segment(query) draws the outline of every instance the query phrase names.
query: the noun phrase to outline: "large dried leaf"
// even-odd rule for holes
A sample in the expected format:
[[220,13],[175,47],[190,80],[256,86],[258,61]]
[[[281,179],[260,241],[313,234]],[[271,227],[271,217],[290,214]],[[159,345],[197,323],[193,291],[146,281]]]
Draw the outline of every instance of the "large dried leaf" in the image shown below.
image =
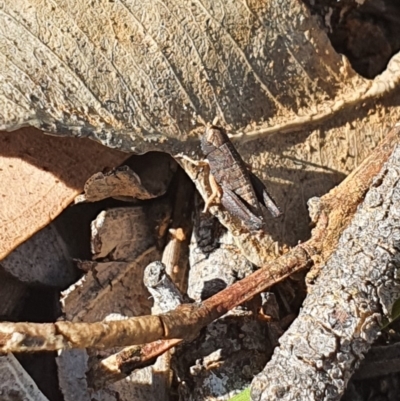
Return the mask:
[[304,123],[322,119],[345,106],[382,92],[391,86],[379,79],[375,82],[360,78],[351,68],[344,58],[335,52],[329,41],[307,9],[300,1],[261,0],[244,2],[240,0],[200,1],[187,2],[168,0],[155,5],[153,1],[63,0],[5,0],[0,11],[0,58],[2,66],[0,73],[0,128],[10,130],[29,124],[53,133],[93,137],[110,146],[133,151],[162,150],[172,152],[178,149],[188,151],[191,145],[186,142],[196,128],[218,116],[221,124],[243,131],[252,137],[280,129],[291,129]]
[[128,155],[104,147],[88,140],[76,140],[69,138],[59,138],[44,135],[37,130],[25,128],[13,133],[0,133],[0,260],[33,234],[46,225],[53,219],[82,191],[85,181],[94,173],[108,167],[114,167],[124,161]]
[[[385,127],[364,128],[372,121],[363,113],[354,108],[396,87],[400,77],[399,54],[393,57],[386,70],[372,81],[357,76],[344,57],[336,53],[318,23],[299,0],[280,1],[270,0],[244,2],[237,0],[179,2],[170,0],[160,3],[127,0],[115,2],[22,0],[6,0],[0,12],[0,41],[4,68],[0,70],[0,127],[11,130],[21,125],[30,124],[57,134],[88,136],[99,140],[109,146],[140,152],[148,150],[183,151],[187,154],[197,147],[196,134],[204,123],[218,116],[221,124],[243,135],[237,139],[244,140],[262,138],[262,143],[254,141],[239,148],[265,182],[272,172],[278,191],[271,191],[285,213],[284,222],[259,247],[248,244],[245,239],[239,239],[241,249],[257,264],[263,263],[274,251],[276,241],[291,245],[307,237],[309,232],[305,202],[309,196],[319,195],[337,183],[341,174],[352,170],[385,131]],[[349,123],[345,135],[325,126],[302,146],[309,131],[295,136],[277,135],[271,139],[270,133],[304,129],[304,124],[321,122],[334,115],[342,119],[337,125]],[[347,157],[353,147],[353,133],[368,140],[356,152],[354,159]],[[324,140],[323,131],[329,128],[336,142]],[[326,165],[328,169],[322,172],[320,165]]]

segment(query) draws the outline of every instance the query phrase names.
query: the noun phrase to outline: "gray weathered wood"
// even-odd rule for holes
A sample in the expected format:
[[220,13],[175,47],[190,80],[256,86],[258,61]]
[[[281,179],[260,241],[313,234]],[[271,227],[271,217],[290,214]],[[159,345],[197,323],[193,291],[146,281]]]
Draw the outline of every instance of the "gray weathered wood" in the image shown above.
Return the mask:
[[336,251],[324,267],[315,285],[311,288],[300,315],[280,340],[281,346],[276,349],[272,358],[263,371],[252,382],[252,400],[256,401],[278,399],[284,401],[304,401],[339,400],[350,378],[374,340],[378,337],[383,317],[388,318],[393,304],[400,296],[400,284],[397,271],[400,266],[400,147],[398,146],[374,183],[354,217],[350,226],[343,232]]
[[175,309],[178,306],[183,303],[183,297],[179,290],[165,271],[165,265],[158,261],[151,263],[145,268],[143,281],[153,298],[154,304],[152,308],[152,314],[165,313]]
[[0,399],[4,401],[22,400],[25,401],[49,401],[38,388],[32,379],[22,367],[16,358],[11,354],[10,354],[0,356],[0,375],[1,379],[0,384]]
[[188,295],[197,302],[207,298],[244,277],[250,274],[254,271],[254,267],[236,248],[231,234],[225,230],[215,218],[209,214],[205,214],[201,212],[202,206],[199,201],[200,197],[196,195],[197,203],[194,216],[194,226],[190,246],[189,260],[190,266],[188,286]]

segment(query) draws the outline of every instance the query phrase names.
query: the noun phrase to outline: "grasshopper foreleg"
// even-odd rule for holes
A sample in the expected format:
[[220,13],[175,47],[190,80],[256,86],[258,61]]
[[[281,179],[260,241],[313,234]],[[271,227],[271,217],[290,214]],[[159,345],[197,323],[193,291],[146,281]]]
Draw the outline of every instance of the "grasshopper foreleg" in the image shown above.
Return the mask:
[[220,187],[216,181],[214,176],[211,174],[209,174],[209,183],[212,190],[212,194],[210,195],[205,203],[205,206],[202,213],[206,213],[211,204],[211,202],[212,204],[217,197],[218,201],[221,199],[222,191]]

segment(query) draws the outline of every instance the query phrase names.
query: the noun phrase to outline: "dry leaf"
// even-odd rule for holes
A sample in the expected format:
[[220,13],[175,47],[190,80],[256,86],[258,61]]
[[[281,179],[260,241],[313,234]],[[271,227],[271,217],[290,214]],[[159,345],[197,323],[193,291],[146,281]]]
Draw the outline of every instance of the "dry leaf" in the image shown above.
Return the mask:
[[0,132],[0,261],[20,244],[46,225],[67,207],[82,190],[85,182],[90,176],[106,167],[111,168],[120,164],[129,156],[124,153],[109,149],[86,139],[61,138],[45,135],[39,131],[31,128],[27,128],[11,133]]

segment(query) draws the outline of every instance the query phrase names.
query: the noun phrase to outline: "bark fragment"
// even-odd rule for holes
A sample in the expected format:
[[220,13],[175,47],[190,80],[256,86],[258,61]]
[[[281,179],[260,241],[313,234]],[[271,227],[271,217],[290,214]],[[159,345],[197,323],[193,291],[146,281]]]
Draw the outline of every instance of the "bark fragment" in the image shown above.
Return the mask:
[[[151,358],[149,347],[143,346],[133,346],[127,347],[115,354],[114,354],[91,366],[87,374],[89,387],[97,390],[127,377],[134,371],[152,363],[157,353]],[[144,282],[149,291],[153,295],[154,303],[151,313],[165,313],[174,309],[183,302],[183,297],[168,275],[165,272],[165,266],[159,262],[153,262],[146,267],[145,272]],[[166,352],[158,358],[155,364],[146,370],[149,376],[149,382],[156,382],[158,390],[162,392],[158,396],[160,400],[168,398],[169,389],[172,373],[169,366],[170,355]],[[130,382],[135,383],[136,371],[135,374],[131,375]],[[167,357],[167,361],[163,360]]]
[[133,156],[122,166],[107,172],[99,172],[95,174],[86,181],[84,189],[85,193],[79,196],[75,199],[75,203],[84,202],[93,202],[112,197],[127,201],[131,201],[137,199],[150,199],[164,195],[169,185],[177,166],[173,159],[166,154],[160,153],[150,152],[139,157]]
[[[171,210],[167,199],[158,199],[139,205],[103,210],[92,223],[92,245],[94,261],[81,262],[87,272],[80,280],[63,293],[64,316],[71,321],[80,322],[103,321],[104,326],[111,320],[123,321],[132,316],[150,314],[151,297],[143,283],[143,271],[147,265],[161,257],[160,251],[155,245],[165,233],[165,221],[169,221]],[[97,365],[99,360],[116,351],[113,347],[102,352],[94,350],[65,350],[57,359],[61,386],[65,399],[88,401],[92,399],[85,375],[90,366]],[[135,393],[138,400],[147,397],[145,389],[150,389],[151,370],[147,369],[135,375],[135,380],[131,379],[114,384],[115,374],[101,376],[100,380],[107,381],[108,387],[95,393],[94,399],[127,400]],[[159,227],[156,231],[154,225]],[[128,377],[129,373],[122,377]]]

